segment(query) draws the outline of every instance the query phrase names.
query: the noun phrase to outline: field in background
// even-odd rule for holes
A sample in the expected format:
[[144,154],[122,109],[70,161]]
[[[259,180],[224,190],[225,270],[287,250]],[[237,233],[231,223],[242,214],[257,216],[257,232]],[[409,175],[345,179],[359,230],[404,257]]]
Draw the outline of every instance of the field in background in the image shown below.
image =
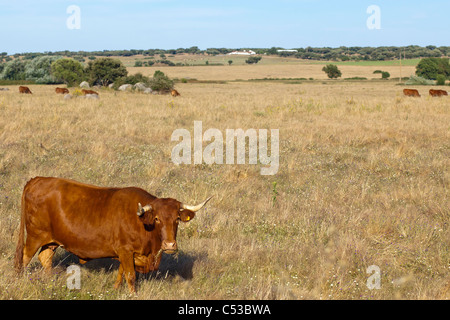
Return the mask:
[[[160,271],[150,277],[140,277],[137,285],[138,299],[450,299],[449,160],[449,131],[450,115],[448,98],[430,98],[427,93],[429,87],[416,87],[423,96],[419,99],[402,97],[401,87],[390,81],[367,82],[320,81],[294,84],[272,82],[176,83],[181,97],[100,90],[100,100],[75,99],[67,101],[54,93],[54,86],[29,85],[34,95],[20,95],[15,85],[0,96],[0,299],[129,299],[126,286],[117,291],[112,289],[117,273],[117,263],[107,260],[92,261],[82,267],[81,290],[67,289],[65,268],[78,260],[59,248],[55,261],[57,274],[45,278],[36,257],[31,264],[31,272],[17,279],[12,268],[20,218],[20,196],[26,182],[36,175],[64,177],[102,186],[139,186],[158,196],[175,198],[185,202],[197,202],[211,195],[215,196],[195,219],[179,228],[178,244],[181,251],[177,257],[164,256]],[[170,156],[175,143],[169,140],[174,129],[187,128],[192,134],[195,119],[203,121],[203,129],[216,128],[224,132],[228,128],[280,129],[280,166],[275,176],[260,176],[261,165],[173,165]],[[220,80],[312,77],[325,80],[321,65],[262,65],[252,66],[169,67],[129,68],[131,73],[139,71],[150,75],[158,68],[172,77]],[[365,272],[370,265],[379,266],[381,273],[381,290],[369,290],[366,284],[370,274]],[[360,76],[372,77],[373,66],[343,66],[343,77]],[[395,78],[397,68],[384,66]]]
[[[305,65],[314,64],[322,64],[331,63],[339,65],[375,66],[396,66],[400,64],[400,60],[378,61],[338,61],[328,62],[324,61],[300,59],[293,57],[283,57],[275,55],[259,55],[263,58],[258,63],[258,65],[271,65],[288,64],[292,65],[301,64]],[[233,60],[232,65],[246,65],[245,60],[249,59],[249,56],[243,55],[215,55],[183,54],[169,55],[165,54],[166,59],[175,63],[182,63],[188,65],[198,66],[205,65],[207,60],[209,64],[222,64],[228,67],[228,61]],[[120,59],[128,67],[133,67],[136,60],[137,61],[154,61],[163,59],[158,55],[154,55],[153,57],[141,55],[136,55],[128,57],[121,56],[116,58]],[[419,63],[420,59],[407,59],[402,61],[402,65],[407,66],[415,66]]]
[[[271,64],[261,65],[214,66],[176,66],[168,67],[164,66],[150,67],[131,67],[127,68],[131,74],[139,72],[151,77],[156,70],[160,70],[172,78],[184,79],[211,80],[220,80],[224,81],[231,80],[242,80],[272,78],[301,78],[319,80],[328,80],[327,75],[321,70],[326,63],[321,64],[297,64],[293,65],[287,64],[269,65]],[[400,68],[397,66],[361,66],[343,65],[338,67],[342,73],[342,78],[364,77],[368,79],[380,79],[381,75],[373,74],[374,70],[381,69],[390,73],[392,78],[400,77]],[[415,66],[404,66],[402,69],[402,77],[408,77],[415,74]]]

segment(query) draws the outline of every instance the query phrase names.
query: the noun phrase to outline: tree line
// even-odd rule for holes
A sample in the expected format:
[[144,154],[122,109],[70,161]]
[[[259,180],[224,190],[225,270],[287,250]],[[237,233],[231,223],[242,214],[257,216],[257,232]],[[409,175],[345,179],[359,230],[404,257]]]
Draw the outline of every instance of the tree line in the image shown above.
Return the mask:
[[253,50],[256,54],[263,55],[277,55],[283,57],[293,57],[301,59],[328,61],[372,61],[395,60],[401,57],[405,59],[424,58],[433,57],[437,58],[450,56],[450,46],[436,46],[430,45],[425,47],[414,45],[408,46],[400,46],[363,47],[355,46],[348,47],[344,46],[335,48],[327,47],[306,47],[292,48],[293,51],[282,51],[285,49],[280,47],[264,48],[209,48],[202,50],[195,45],[189,48],[167,49],[141,49],[119,50],[83,51],[69,51],[69,50],[50,52],[37,52],[17,53],[13,55],[9,55],[5,52],[0,53],[0,62],[7,62],[19,57],[29,60],[42,56],[59,56],[70,57],[81,62],[88,60],[93,60],[97,57],[128,56],[142,55],[146,56],[187,54],[211,55],[213,56],[227,54],[237,50]]

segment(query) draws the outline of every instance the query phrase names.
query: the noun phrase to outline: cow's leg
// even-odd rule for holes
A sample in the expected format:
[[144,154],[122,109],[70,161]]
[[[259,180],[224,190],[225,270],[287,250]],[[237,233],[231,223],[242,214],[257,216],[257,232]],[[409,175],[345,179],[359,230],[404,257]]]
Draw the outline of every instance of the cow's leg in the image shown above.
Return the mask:
[[[119,260],[121,264],[123,274],[125,275],[125,278],[127,282],[130,293],[135,293],[135,283],[136,277],[134,265],[134,255],[132,251],[130,250],[124,250],[121,252],[119,252]],[[120,273],[120,267],[119,269],[119,275]]]
[[27,237],[24,249],[23,250],[23,268],[25,269],[37,251],[43,244],[42,240],[40,238],[34,237],[30,234],[28,234]]
[[122,263],[120,263],[118,272],[118,276],[116,281],[114,285],[114,288],[117,289],[121,286],[123,278],[123,268]]
[[46,272],[50,272],[52,268],[52,260],[55,253],[55,251],[58,246],[59,245],[53,245],[49,244],[43,246],[40,251],[38,257],[43,267]]

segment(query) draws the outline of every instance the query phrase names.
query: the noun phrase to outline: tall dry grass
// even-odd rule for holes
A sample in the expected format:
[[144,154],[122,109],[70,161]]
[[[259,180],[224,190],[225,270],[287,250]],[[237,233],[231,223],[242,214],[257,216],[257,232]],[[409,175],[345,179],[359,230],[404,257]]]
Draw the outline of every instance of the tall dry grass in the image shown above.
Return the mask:
[[[450,299],[449,132],[450,115],[448,98],[429,98],[423,86],[418,88],[423,95],[419,100],[401,96],[401,87],[386,83],[345,83],[341,82],[297,84],[235,82],[227,84],[179,84],[180,97],[137,94],[100,90],[100,100],[65,100],[55,94],[52,86],[30,86],[34,95],[20,95],[14,87],[0,96],[0,299],[129,299],[126,286],[116,292],[113,287],[118,265],[108,260],[92,261],[82,267],[81,290],[69,290],[66,285],[65,267],[78,260],[59,248],[55,262],[57,273],[49,277],[42,275],[37,258],[31,263],[30,272],[19,278],[15,277],[12,264],[20,216],[20,197],[25,182],[36,175],[64,177],[102,186],[139,186],[158,196],[196,202],[210,195],[215,196],[195,219],[181,227],[178,234],[180,252],[177,257],[164,256],[160,272],[149,277],[140,276],[137,289],[141,299]],[[169,157],[176,143],[169,140],[174,129],[187,128],[192,134],[194,119],[203,121],[203,130],[215,127],[224,133],[227,128],[280,129],[280,168],[275,176],[260,176],[261,165],[174,165]],[[366,284],[370,275],[365,272],[373,264],[381,269],[381,290],[369,290]]]

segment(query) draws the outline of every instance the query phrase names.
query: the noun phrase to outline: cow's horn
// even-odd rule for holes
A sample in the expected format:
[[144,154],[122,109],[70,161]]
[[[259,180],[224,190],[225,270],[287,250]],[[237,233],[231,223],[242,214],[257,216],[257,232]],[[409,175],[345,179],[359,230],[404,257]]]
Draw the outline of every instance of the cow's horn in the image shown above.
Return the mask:
[[201,209],[212,197],[212,196],[208,198],[203,202],[195,206],[193,206],[187,205],[182,203],[181,205],[181,209],[184,209],[189,210],[195,212]]
[[148,204],[143,207],[142,207],[141,203],[138,203],[138,208],[137,215],[140,216],[142,215],[146,212],[152,209],[151,205]]

